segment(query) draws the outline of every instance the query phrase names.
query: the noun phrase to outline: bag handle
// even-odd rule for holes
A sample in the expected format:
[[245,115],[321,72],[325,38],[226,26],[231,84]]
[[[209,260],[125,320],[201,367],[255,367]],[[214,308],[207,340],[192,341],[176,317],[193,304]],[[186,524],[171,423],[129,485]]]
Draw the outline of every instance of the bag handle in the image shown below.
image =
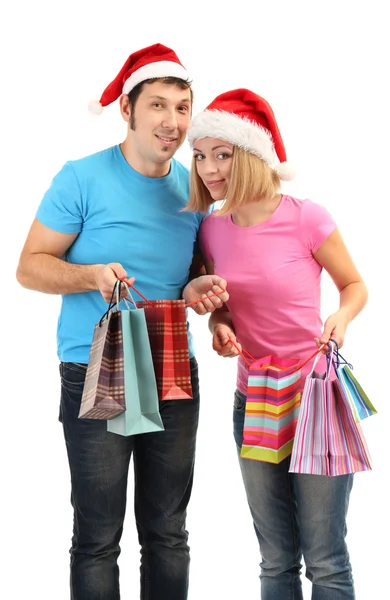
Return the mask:
[[252,360],[252,362],[255,362],[256,360],[248,351],[243,348],[240,350],[237,344],[230,338],[229,338],[227,342],[224,344],[226,345],[230,342],[237,350],[249,368],[251,364],[246,357],[246,356]]
[[[128,301],[130,300],[134,305],[135,309],[138,309],[129,288],[128,284],[124,281],[122,282],[118,280],[115,287],[116,287],[116,306],[118,310],[121,301],[123,300],[128,310],[131,310],[130,306]],[[123,283],[125,287],[127,292],[127,296],[121,299],[120,296],[120,292],[121,284]]]
[[[327,366],[325,378],[327,380],[331,379],[330,378],[330,373],[331,367],[334,362],[333,356],[334,352],[334,345],[332,340],[328,340],[330,341],[327,344],[323,344],[321,348],[321,349],[326,346],[330,347],[329,348],[329,352],[326,354],[327,362]],[[312,369],[308,375],[310,377],[313,373],[317,364],[321,357],[320,353],[318,353],[313,363]]]
[[[124,278],[119,278],[119,280],[127,285],[127,289],[131,288],[145,301],[153,308],[155,308],[153,304],[132,284],[130,284],[128,280]],[[222,290],[222,292],[219,292],[206,297],[208,298],[196,300],[186,304],[185,305],[186,308],[203,301],[205,299],[206,299],[223,294],[226,290]],[[133,302],[135,301],[131,298]]]
[[[333,365],[336,371],[342,364],[346,364],[349,368],[353,369],[353,365],[351,364],[340,354],[338,344],[336,340],[332,339],[329,340],[334,344],[335,348],[334,352]],[[328,359],[328,354],[327,357]]]
[[118,284],[118,281],[116,281],[114,286],[112,292],[110,300],[108,304],[108,307],[105,313],[104,313],[99,321],[99,327],[101,327],[104,319],[107,318],[109,314],[113,309],[116,303],[114,300],[114,296],[115,296]]
[[[299,364],[297,368],[292,372],[292,374],[298,371],[304,366],[314,357],[316,357],[314,362],[312,371],[314,370],[314,366],[316,365],[320,357],[320,352],[327,346],[324,344],[319,348],[307,359],[303,363]],[[235,346],[241,356],[249,368],[252,364],[247,360],[246,356],[250,358],[254,363],[256,360],[248,351],[243,348],[241,352],[236,343],[230,338],[229,338],[225,345],[230,342]]]

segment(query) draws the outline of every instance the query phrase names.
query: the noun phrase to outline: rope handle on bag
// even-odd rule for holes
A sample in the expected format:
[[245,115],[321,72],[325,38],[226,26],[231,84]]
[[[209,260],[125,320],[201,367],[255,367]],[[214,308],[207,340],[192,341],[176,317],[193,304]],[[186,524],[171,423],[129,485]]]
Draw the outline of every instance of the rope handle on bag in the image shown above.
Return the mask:
[[[118,308],[121,301],[124,301],[128,309],[130,309],[128,302],[129,301],[133,303],[136,306],[128,286],[126,282],[123,282],[127,289],[127,293],[129,297],[120,298],[119,279],[114,285],[110,300],[108,304],[108,308],[101,318],[99,322],[99,327],[101,327],[104,319],[107,318],[110,312],[113,311],[115,306]],[[116,301],[114,301],[114,297],[116,294]]]
[[[145,301],[153,308],[155,308],[153,304],[132,284],[130,284],[128,280],[124,278],[119,278],[119,281],[122,282],[130,288],[131,288]],[[221,291],[223,292],[219,292],[198,300],[196,300],[186,304],[185,305],[186,308],[210,298],[221,295],[226,291],[224,290]]]
[[[225,345],[230,342],[235,346],[237,350],[249,368],[252,364],[246,359],[245,353],[254,363],[256,360],[248,351],[243,348],[241,352],[236,343],[230,338],[229,338]],[[292,373],[292,374],[296,372],[306,365],[310,360],[318,355],[328,344],[322,344],[311,356],[302,363],[298,365],[296,369]]]
[[[353,369],[353,365],[347,361],[346,360],[340,353],[339,351],[339,347],[337,341],[333,339],[328,340],[334,344],[335,348],[333,352],[333,356],[332,360],[335,370],[337,369],[343,364],[347,365],[349,368]],[[327,353],[327,360],[329,361],[330,359],[329,355]]]
[[254,363],[256,359],[248,352],[248,351],[243,348],[240,350],[237,344],[230,338],[229,338],[225,344],[225,345],[229,343],[230,342],[237,350],[249,368],[251,364],[247,359],[246,356],[251,359]]

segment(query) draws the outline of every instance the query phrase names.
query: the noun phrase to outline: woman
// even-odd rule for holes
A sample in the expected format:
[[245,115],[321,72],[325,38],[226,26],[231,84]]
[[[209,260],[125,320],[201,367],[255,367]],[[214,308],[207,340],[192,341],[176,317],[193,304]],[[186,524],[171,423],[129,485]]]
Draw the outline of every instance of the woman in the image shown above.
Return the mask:
[[[256,358],[271,355],[306,358],[318,347],[333,338],[342,346],[348,324],[363,308],[367,300],[366,287],[351,258],[333,219],[323,207],[309,200],[300,200],[280,193],[280,181],[293,178],[292,170],[286,161],[285,149],[272,109],[266,101],[249,90],[241,89],[221,94],[201,113],[194,118],[188,133],[193,152],[189,209],[206,212],[211,203],[223,200],[222,209],[214,212],[203,221],[200,238],[208,274],[216,272],[228,282],[229,301],[211,315],[209,324],[213,337],[213,348],[223,357],[237,356],[243,348]],[[351,600],[355,598],[351,567],[345,540],[347,510],[353,479],[352,475],[333,477],[293,474],[288,472],[290,456],[278,465],[239,457],[240,465],[261,554],[261,600],[301,600],[300,560],[304,558],[307,578],[312,582],[312,600]],[[239,455],[242,442],[248,373],[246,363],[240,355],[238,362],[237,385],[234,406],[234,433]],[[340,294],[339,308],[322,324],[320,313],[320,281],[322,268],[328,272]],[[302,373],[302,386],[311,366],[307,364]],[[325,371],[325,355],[317,368]]]

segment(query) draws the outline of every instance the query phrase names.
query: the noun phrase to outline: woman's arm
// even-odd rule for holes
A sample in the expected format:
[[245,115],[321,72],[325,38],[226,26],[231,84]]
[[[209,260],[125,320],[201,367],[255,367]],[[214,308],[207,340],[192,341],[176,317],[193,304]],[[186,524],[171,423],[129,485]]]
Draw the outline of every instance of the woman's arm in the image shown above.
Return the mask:
[[343,346],[346,329],[349,324],[362,310],[367,303],[368,295],[367,288],[348,251],[338,229],[335,229],[326,239],[318,250],[314,253],[314,257],[317,261],[329,274],[336,286],[340,294],[340,303],[339,308],[336,312],[329,316],[324,325],[323,331],[320,338],[315,338],[318,346],[329,341],[331,338],[335,339],[340,347]]

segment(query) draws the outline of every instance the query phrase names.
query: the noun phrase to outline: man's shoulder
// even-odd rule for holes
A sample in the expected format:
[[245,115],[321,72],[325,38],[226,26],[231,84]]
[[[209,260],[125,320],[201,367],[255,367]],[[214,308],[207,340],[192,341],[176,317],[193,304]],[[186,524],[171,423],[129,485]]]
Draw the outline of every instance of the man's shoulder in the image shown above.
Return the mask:
[[75,174],[77,178],[83,179],[91,175],[95,177],[97,173],[104,174],[106,167],[111,168],[114,160],[115,162],[117,155],[116,150],[118,146],[112,146],[112,147],[89,154],[80,158],[76,158],[66,161],[68,162],[64,165]]
[[94,171],[98,168],[104,168],[104,165],[108,165],[112,163],[116,156],[117,146],[113,146],[79,158],[69,160],[67,164],[71,165],[76,172],[80,173],[85,172]]

